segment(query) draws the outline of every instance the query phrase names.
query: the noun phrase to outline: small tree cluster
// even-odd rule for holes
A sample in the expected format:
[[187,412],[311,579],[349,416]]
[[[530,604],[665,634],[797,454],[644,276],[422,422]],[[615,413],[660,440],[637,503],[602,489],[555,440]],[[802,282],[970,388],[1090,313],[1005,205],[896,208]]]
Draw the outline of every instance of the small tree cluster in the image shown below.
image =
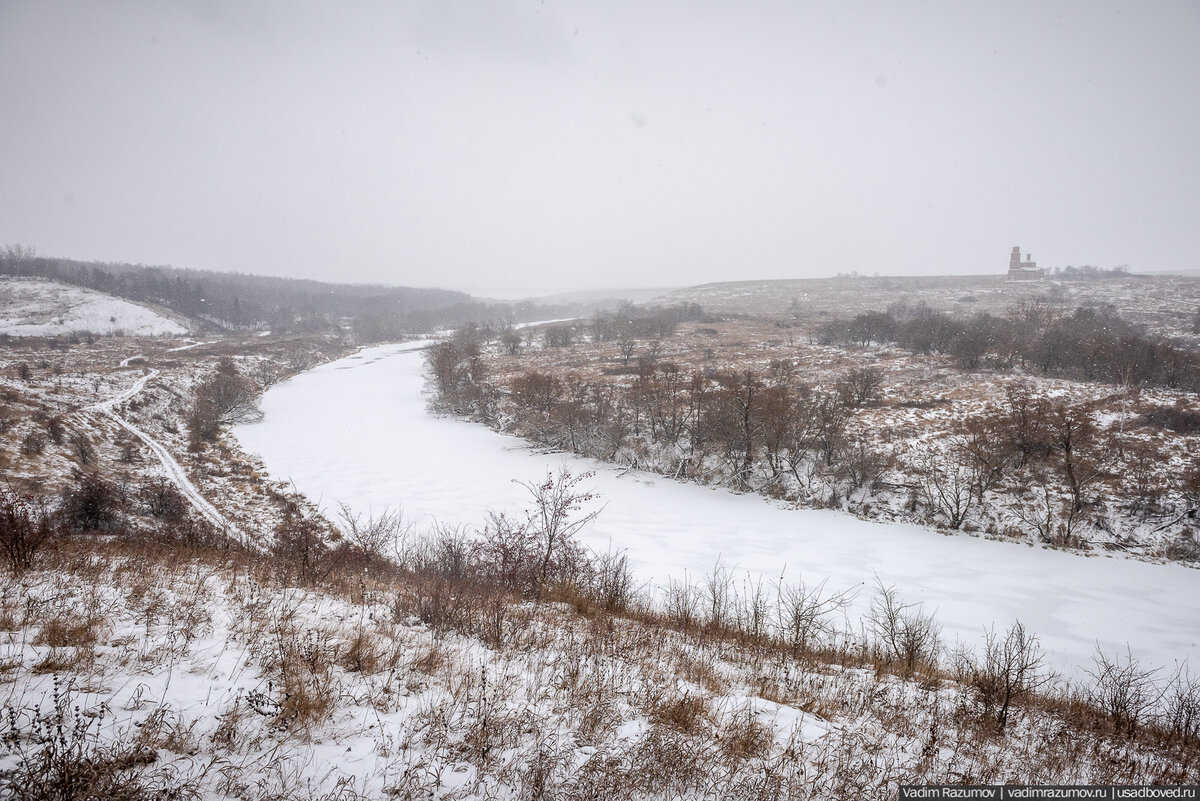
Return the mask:
[[477,326],[467,325],[457,330],[452,337],[437,342],[428,349],[426,359],[437,393],[437,404],[446,410],[458,414],[486,413],[485,363],[482,356],[483,339]]
[[259,388],[253,381],[240,373],[234,361],[227,357],[221,359],[214,374],[204,381],[196,388],[195,397],[188,422],[193,448],[202,447],[202,443],[215,441],[222,425],[260,421],[262,413],[258,405]]

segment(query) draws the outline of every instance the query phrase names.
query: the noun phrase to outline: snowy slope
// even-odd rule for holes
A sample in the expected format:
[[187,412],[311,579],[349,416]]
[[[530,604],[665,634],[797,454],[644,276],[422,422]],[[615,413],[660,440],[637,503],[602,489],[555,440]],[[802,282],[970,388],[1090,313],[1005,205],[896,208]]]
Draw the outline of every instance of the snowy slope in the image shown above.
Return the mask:
[[187,333],[183,326],[143,306],[92,290],[47,281],[1,277],[0,282],[0,333],[16,336],[51,336],[82,332],[144,336],[165,334],[170,335]]
[[264,422],[235,429],[245,449],[259,453],[275,478],[292,479],[300,490],[331,508],[340,500],[365,514],[401,504],[407,517],[422,526],[434,518],[449,524],[479,524],[488,510],[518,512],[528,501],[527,493],[511,480],[535,480],[565,464],[574,472],[597,470],[590,485],[608,505],[581,537],[597,550],[625,549],[640,578],[660,585],[671,579],[701,580],[718,559],[751,581],[828,580],[832,589],[862,588],[853,612],[865,613],[875,575],[896,586],[906,600],[921,601],[936,613],[949,641],[980,642],[985,626],[1008,627],[1016,618],[1041,637],[1055,667],[1069,671],[1088,664],[1097,643],[1109,654],[1130,649],[1154,665],[1200,656],[1200,630],[1193,610],[1200,573],[1177,565],[1157,565],[1120,558],[1090,557],[962,536],[946,537],[920,526],[867,522],[835,511],[787,509],[756,496],[734,494],[560,454],[538,453],[481,425],[432,416],[424,410],[421,355],[414,344],[373,348],[315,369],[271,389],[263,398]]

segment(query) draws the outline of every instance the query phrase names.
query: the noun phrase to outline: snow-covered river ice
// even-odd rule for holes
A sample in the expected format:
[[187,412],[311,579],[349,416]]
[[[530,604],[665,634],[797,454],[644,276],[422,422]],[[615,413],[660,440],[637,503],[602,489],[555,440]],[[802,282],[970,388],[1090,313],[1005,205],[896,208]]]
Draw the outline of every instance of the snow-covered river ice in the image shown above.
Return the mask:
[[1054,665],[1071,673],[1088,666],[1097,643],[1111,655],[1129,646],[1135,656],[1170,668],[1200,652],[1200,571],[1106,556],[1089,557],[961,535],[949,536],[915,525],[873,523],[834,511],[789,509],[774,501],[675,481],[568,455],[543,453],[477,424],[434,416],[426,410],[419,343],[375,347],[316,368],[269,389],[263,399],[264,421],[234,429],[244,448],[261,456],[272,477],[289,480],[328,511],[340,501],[365,514],[399,506],[414,523],[480,524],[488,511],[521,512],[529,494],[513,480],[536,480],[566,464],[573,472],[596,471],[587,484],[606,504],[601,514],[580,534],[584,543],[598,550],[625,549],[640,579],[663,585],[668,578],[703,577],[719,559],[744,579],[823,581],[833,589],[861,588],[854,609],[867,610],[876,574],[909,601],[920,601],[936,613],[946,639],[978,644],[987,625],[1003,629],[1018,619],[1039,636]]

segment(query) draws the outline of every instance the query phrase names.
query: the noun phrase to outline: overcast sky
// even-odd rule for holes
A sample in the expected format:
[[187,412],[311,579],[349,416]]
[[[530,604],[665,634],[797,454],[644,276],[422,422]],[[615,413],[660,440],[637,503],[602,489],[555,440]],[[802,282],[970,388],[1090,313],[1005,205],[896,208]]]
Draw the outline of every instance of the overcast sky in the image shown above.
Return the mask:
[[1014,244],[1045,265],[1128,265],[1136,271],[1200,268],[1200,10],[1198,2],[789,2],[517,1],[337,2],[1,0],[0,10],[0,243],[33,245],[41,254],[325,279],[488,290],[682,285],[719,280],[865,274],[1000,273]]

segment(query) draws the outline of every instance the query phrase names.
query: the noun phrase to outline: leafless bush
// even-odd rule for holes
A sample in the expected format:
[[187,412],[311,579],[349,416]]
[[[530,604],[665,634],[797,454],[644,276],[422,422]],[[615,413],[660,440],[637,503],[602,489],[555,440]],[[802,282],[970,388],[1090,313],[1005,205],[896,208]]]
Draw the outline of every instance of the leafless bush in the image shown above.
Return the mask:
[[1155,677],[1162,668],[1145,668],[1127,648],[1125,656],[1110,657],[1097,647],[1093,658],[1094,668],[1086,671],[1093,681],[1088,695],[1090,702],[1105,714],[1118,729],[1122,730],[1131,739],[1135,738],[1140,723],[1163,697],[1166,690],[1155,682]]
[[64,493],[59,511],[66,527],[79,532],[111,532],[120,528],[123,522],[124,495],[120,486],[100,475],[99,471],[79,472],[75,473],[75,484]]
[[182,519],[187,513],[190,505],[172,482],[164,478],[159,478],[143,482],[140,491],[140,496],[147,514],[153,517],[163,519],[169,522],[176,522]]
[[837,474],[848,481],[852,491],[864,488],[871,491],[875,490],[885,478],[894,465],[892,453],[873,447],[867,439],[855,438],[846,444]]
[[850,370],[845,375],[836,385],[836,389],[846,405],[855,408],[869,404],[877,399],[882,388],[885,375],[882,369],[875,367],[863,367]]
[[887,661],[900,663],[908,675],[919,666],[935,664],[940,646],[940,629],[932,613],[925,613],[920,604],[902,603],[895,586],[886,586],[876,576],[876,594],[872,601],[868,622],[877,652]]
[[584,505],[596,499],[596,494],[583,490],[580,484],[595,475],[589,471],[574,477],[568,468],[562,467],[556,475],[548,472],[544,480],[537,482],[519,482],[528,492],[533,502],[532,508],[526,511],[528,528],[534,538],[536,565],[536,597],[540,598],[551,581],[572,582],[577,576],[581,564],[586,561],[582,550],[575,540],[575,535],[602,511],[593,510],[576,517]]
[[37,496],[20,495],[8,487],[0,489],[0,543],[9,566],[15,572],[21,572],[31,567],[36,553],[56,536],[56,528],[44,499]]
[[1200,678],[1192,676],[1186,663],[1178,669],[1168,686],[1164,699],[1165,714],[1164,721],[1170,731],[1178,737],[1186,747],[1200,736]]
[[730,628],[733,611],[733,578],[727,566],[718,560],[711,571],[703,580],[702,587],[706,609],[705,627],[714,633],[723,634]]
[[1019,620],[1000,638],[993,629],[987,631],[984,651],[982,660],[970,659],[969,682],[976,690],[985,715],[995,720],[998,729],[1003,731],[1008,721],[1010,710],[1016,705],[1021,703],[1049,681],[1051,677],[1041,672],[1043,659],[1037,637],[1027,632]]
[[843,614],[853,598],[853,592],[825,592],[826,580],[814,587],[809,587],[801,581],[795,584],[785,584],[781,582],[777,590],[779,618],[778,625],[784,641],[795,655],[802,654],[835,632],[835,623],[831,618],[836,614]]
[[41,455],[45,450],[48,440],[46,435],[42,432],[38,430],[31,430],[22,438],[21,445],[21,453],[25,456]]
[[702,589],[685,576],[684,580],[669,579],[668,584],[664,589],[664,613],[671,625],[686,633],[692,632],[701,620]]
[[55,445],[62,445],[65,435],[65,427],[60,417],[55,416],[46,421],[46,432],[51,442]]
[[487,576],[504,589],[531,597],[536,594],[538,583],[538,559],[539,553],[535,536],[526,521],[515,520],[503,514],[491,514],[488,519],[481,536],[474,542],[471,555],[478,563]]
[[591,561],[590,581],[586,589],[588,596],[605,610],[611,612],[628,612],[637,604],[638,588],[626,554],[610,550],[603,553],[593,553]]
[[76,432],[71,439],[72,452],[80,464],[85,466],[93,464],[96,459],[96,451],[89,438],[83,432]]
[[385,552],[398,553],[403,539],[411,532],[412,526],[404,519],[402,511],[386,508],[378,514],[364,516],[355,512],[345,503],[339,503],[338,518],[342,535],[352,546],[360,550],[370,563],[384,558]]
[[735,594],[735,629],[752,644],[758,646],[765,644],[770,634],[772,603],[768,590],[761,576],[753,580],[747,575],[743,582],[743,590]]
[[222,425],[261,420],[262,412],[258,405],[259,388],[253,381],[240,373],[234,361],[227,357],[220,361],[215,374],[198,386],[189,420],[189,427],[192,437],[202,442],[210,442],[216,439]]
[[300,582],[311,586],[315,585],[328,576],[335,566],[335,552],[327,540],[329,533],[323,521],[291,504],[286,511],[284,517],[277,526],[274,533],[274,552],[286,568],[298,578]]

